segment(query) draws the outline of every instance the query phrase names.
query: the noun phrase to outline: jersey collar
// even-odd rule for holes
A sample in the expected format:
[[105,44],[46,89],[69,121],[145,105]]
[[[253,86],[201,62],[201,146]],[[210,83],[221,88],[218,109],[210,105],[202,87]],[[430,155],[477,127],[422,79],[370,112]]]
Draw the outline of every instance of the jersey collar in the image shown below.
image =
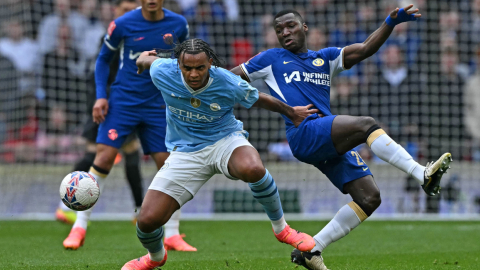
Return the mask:
[[306,59],[312,56],[313,53],[315,53],[314,51],[310,50],[309,49],[307,53],[301,53],[295,54],[287,50],[287,51],[296,56],[300,58],[301,59]]
[[192,89],[185,81],[182,73],[180,73],[181,75],[182,81],[184,85],[187,89],[192,95],[197,95],[204,91],[213,83],[213,79],[211,75],[210,76],[208,82],[203,88],[196,90]]

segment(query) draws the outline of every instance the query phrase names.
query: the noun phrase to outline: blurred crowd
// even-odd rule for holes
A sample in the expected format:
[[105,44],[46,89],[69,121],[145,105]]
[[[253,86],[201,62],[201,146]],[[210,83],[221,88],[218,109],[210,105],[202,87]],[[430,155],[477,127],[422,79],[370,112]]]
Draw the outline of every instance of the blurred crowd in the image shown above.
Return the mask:
[[[273,16],[282,9],[294,8],[302,14],[308,26],[308,48],[315,51],[329,46],[340,47],[363,41],[378,28],[392,9],[413,3],[423,16],[421,20],[398,25],[386,43],[377,54],[351,69],[342,73],[332,82],[331,109],[333,114],[366,115],[374,117],[395,140],[401,142],[416,159],[431,159],[448,150],[458,159],[480,161],[480,105],[480,46],[480,0],[432,1],[420,0],[402,1],[262,0],[165,0],[164,7],[186,16],[190,26],[190,36],[204,39],[212,45],[224,60],[226,68],[231,68],[244,62],[260,51],[279,46],[272,25]],[[113,9],[116,1],[88,0],[2,0],[0,6],[0,162],[70,162],[76,159],[84,143],[79,135],[86,117],[87,98],[94,91],[93,74],[95,59],[109,23],[114,18]],[[286,142],[283,122],[279,115],[254,109],[246,110],[239,107],[236,113],[250,133],[252,142],[267,160],[294,161]],[[359,148],[364,159],[375,159],[366,148]],[[254,84],[262,91],[269,91],[264,84]]]

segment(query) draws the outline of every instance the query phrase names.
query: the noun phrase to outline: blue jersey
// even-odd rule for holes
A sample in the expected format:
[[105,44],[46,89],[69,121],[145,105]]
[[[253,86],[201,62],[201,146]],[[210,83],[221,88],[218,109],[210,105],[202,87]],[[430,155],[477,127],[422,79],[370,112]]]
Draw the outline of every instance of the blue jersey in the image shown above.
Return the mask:
[[[109,25],[108,32],[104,39],[105,45],[111,50],[120,50],[120,54],[119,69],[115,81],[111,87],[110,100],[117,106],[136,106],[144,108],[159,108],[165,104],[160,93],[152,83],[148,72],[137,74],[136,60],[142,52],[155,49],[171,49],[172,45],[166,44],[164,40],[164,35],[172,35],[175,41],[181,42],[188,39],[188,24],[184,17],[164,8],[164,18],[159,21],[147,21],[142,15],[141,8],[129,12],[118,18]],[[97,82],[97,98],[106,98],[106,92],[100,89]]]
[[[343,53],[342,48],[328,48],[317,51],[313,51],[309,50],[308,53],[295,54],[285,49],[275,48],[260,53],[245,63],[240,66],[247,77],[252,81],[259,79],[264,80],[268,86],[272,95],[282,101],[291,106],[305,106],[312,103],[321,113],[327,116],[331,115],[330,106],[330,89],[331,79],[340,72],[344,70],[342,57]],[[283,115],[288,130],[294,126],[290,119]]]
[[165,59],[161,58],[154,61],[150,68],[150,74],[155,85],[161,92],[167,106],[167,133],[165,141],[168,151],[192,152],[200,150],[207,146],[211,145],[230,134],[234,132],[243,130],[243,123],[235,118],[233,114],[233,107],[237,102],[249,109],[259,98],[258,90],[236,75],[220,67],[214,67],[209,70],[210,77],[206,86],[195,91],[186,83],[175,59]]

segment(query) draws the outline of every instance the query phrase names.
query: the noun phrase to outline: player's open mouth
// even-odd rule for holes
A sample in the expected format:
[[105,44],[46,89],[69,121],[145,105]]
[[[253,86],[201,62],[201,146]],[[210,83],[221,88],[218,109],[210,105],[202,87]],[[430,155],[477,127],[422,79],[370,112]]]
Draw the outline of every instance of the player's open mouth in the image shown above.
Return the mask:
[[286,39],[284,43],[286,47],[287,46],[290,45],[295,41],[292,39]]
[[157,4],[155,3],[148,3],[148,7],[151,8],[156,8],[157,6]]

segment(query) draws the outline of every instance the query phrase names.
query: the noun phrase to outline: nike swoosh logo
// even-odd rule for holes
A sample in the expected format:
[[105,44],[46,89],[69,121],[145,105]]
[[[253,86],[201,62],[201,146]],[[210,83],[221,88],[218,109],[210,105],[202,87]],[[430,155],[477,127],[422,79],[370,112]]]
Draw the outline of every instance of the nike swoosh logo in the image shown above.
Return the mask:
[[364,168],[363,167],[363,171],[369,170],[368,169],[368,167]]
[[293,61],[289,61],[289,62],[284,61],[284,62],[282,63],[287,64],[291,62]]
[[388,146],[392,143],[390,142],[393,142],[393,140],[391,141],[387,144],[385,145]]
[[137,38],[134,38],[134,41],[139,41],[144,39],[146,37],[141,37]]

